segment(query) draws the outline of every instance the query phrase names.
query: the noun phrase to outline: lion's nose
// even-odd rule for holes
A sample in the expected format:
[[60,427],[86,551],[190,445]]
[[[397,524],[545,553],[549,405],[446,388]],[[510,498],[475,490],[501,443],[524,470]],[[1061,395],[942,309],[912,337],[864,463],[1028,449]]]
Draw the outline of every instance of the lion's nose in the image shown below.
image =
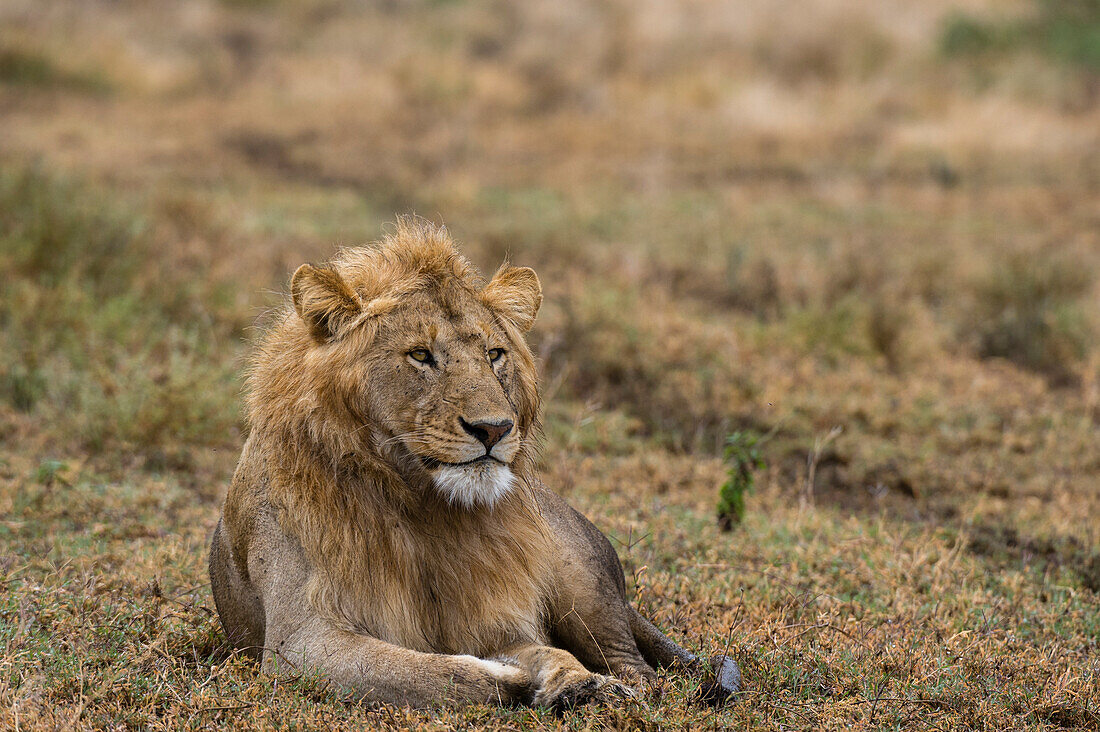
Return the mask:
[[470,423],[460,417],[460,422],[464,430],[479,440],[489,451],[512,430],[514,423],[510,420],[495,422],[481,421]]

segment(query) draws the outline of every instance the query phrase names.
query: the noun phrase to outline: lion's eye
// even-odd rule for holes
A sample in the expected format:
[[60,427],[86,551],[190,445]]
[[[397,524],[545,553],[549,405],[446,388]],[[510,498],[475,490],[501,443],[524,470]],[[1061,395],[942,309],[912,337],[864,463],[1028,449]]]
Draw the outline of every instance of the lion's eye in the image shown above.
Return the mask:
[[409,352],[408,356],[417,362],[429,364],[433,362],[433,358],[431,352],[426,349],[421,348],[419,349],[415,349]]
[[504,349],[498,348],[493,348],[488,351],[488,356],[491,362],[495,362],[499,360],[504,354]]

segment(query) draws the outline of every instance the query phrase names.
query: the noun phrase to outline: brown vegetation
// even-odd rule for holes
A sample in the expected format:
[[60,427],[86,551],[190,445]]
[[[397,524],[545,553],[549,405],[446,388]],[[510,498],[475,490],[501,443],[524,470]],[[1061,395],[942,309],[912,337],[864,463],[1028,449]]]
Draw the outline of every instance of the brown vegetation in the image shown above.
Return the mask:
[[[693,683],[670,674],[649,704],[585,708],[564,718],[566,727],[1087,728],[1100,724],[1098,573],[1100,353],[1097,348],[1100,151],[1095,2],[813,2],[795,12],[774,3],[580,2],[553,3],[285,0],[148,4],[14,0],[0,8],[0,570],[0,728],[325,727],[529,728],[552,721],[542,713],[477,707],[425,713],[344,706],[312,678],[269,678],[229,650],[213,617],[204,549],[240,447],[239,375],[251,328],[301,261],[328,259],[335,245],[379,239],[384,223],[409,210],[444,221],[484,272],[505,259],[537,268],[547,298],[531,337],[544,374],[546,438],[541,460],[545,479],[616,539],[637,604],[691,649],[727,649],[743,666],[747,688],[742,704],[716,715],[692,707]],[[727,435],[755,434],[765,462],[738,529],[721,534],[714,518]]]

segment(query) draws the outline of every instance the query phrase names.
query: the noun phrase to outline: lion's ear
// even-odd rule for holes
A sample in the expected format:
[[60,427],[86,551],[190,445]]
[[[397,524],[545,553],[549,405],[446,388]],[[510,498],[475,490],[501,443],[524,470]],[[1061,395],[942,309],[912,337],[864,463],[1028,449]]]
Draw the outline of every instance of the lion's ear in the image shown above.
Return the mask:
[[291,281],[291,293],[296,312],[309,327],[313,337],[319,341],[325,341],[339,333],[343,325],[362,312],[362,300],[335,270],[325,267],[315,267],[309,264],[304,264],[295,271]]
[[542,301],[541,285],[537,276],[532,269],[525,267],[514,267],[504,264],[482,291],[481,298],[484,304],[512,322],[524,333],[528,332],[533,325]]

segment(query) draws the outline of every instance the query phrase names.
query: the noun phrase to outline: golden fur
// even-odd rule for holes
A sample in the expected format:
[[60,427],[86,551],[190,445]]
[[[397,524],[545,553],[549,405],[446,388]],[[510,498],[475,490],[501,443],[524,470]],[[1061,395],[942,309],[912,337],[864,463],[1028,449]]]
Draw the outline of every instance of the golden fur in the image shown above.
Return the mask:
[[213,594],[229,641],[273,670],[281,664],[312,668],[359,698],[424,706],[446,700],[568,706],[601,696],[634,692],[605,673],[640,682],[653,676],[652,664],[698,667],[697,659],[673,643],[628,605],[621,565],[608,541],[594,526],[537,481],[532,453],[539,412],[536,369],[525,339],[542,301],[539,280],[531,269],[503,266],[487,284],[456,251],[445,230],[416,219],[403,219],[386,239],[375,246],[345,250],[326,266],[302,265],[291,279],[292,307],[284,308],[259,344],[248,376],[246,407],[250,431],[211,542],[210,569]]
[[344,287],[335,326],[339,337],[317,350],[316,335],[307,322],[287,310],[260,346],[248,378],[247,414],[253,435],[278,442],[267,457],[272,489],[269,497],[285,531],[298,538],[317,572],[308,591],[315,608],[344,626],[411,649],[481,655],[519,640],[541,641],[542,601],[549,576],[549,533],[529,491],[530,445],[539,409],[534,362],[516,324],[504,318],[497,319],[516,363],[512,398],[519,415],[517,426],[526,439],[513,467],[518,479],[516,488],[489,511],[443,509],[444,499],[431,490],[419,491],[393,469],[392,453],[382,443],[394,436],[369,411],[356,409],[361,388],[376,381],[361,356],[371,348],[381,348],[379,320],[387,317],[398,331],[413,328],[409,311],[396,308],[401,300],[422,291],[456,308],[471,304],[466,299],[494,302],[466,260],[457,253],[444,229],[406,218],[378,247],[343,251],[324,272],[327,284]]

